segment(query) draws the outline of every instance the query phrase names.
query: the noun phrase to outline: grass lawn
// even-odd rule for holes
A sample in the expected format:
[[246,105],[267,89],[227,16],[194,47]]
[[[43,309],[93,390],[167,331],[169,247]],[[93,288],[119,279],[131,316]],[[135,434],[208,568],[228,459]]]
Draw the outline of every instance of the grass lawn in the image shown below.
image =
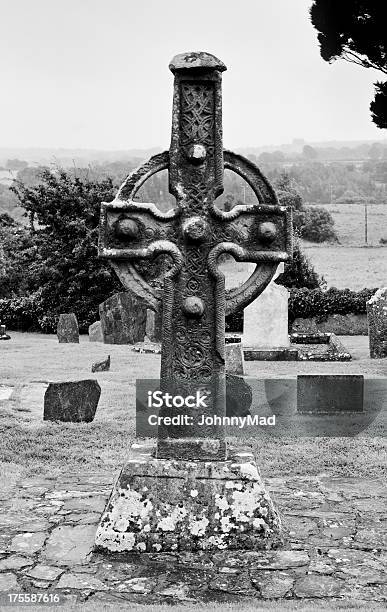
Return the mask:
[[[12,340],[0,344],[1,374],[0,385],[9,385],[15,387],[11,399],[0,401],[0,478],[6,487],[22,475],[52,474],[81,469],[110,469],[114,471],[123,463],[134,438],[135,422],[135,378],[158,378],[160,356],[133,353],[128,346],[89,343],[88,337],[82,335],[80,344],[59,344],[55,336],[12,332]],[[297,436],[277,438],[262,437],[248,441],[253,447],[264,476],[326,473],[340,475],[381,475],[387,462],[384,439],[376,429],[375,437],[361,436],[353,438],[301,438]],[[46,422],[41,421],[43,411],[42,382],[76,380],[95,377],[103,389],[94,422],[89,424],[70,424]],[[248,365],[248,375],[257,376],[256,367],[262,377],[287,376],[307,371],[361,371],[367,360],[360,354],[359,359],[353,363],[335,364],[275,362]],[[91,364],[111,353],[111,371],[91,374]],[[387,373],[385,360],[375,360],[373,366],[377,377]]]

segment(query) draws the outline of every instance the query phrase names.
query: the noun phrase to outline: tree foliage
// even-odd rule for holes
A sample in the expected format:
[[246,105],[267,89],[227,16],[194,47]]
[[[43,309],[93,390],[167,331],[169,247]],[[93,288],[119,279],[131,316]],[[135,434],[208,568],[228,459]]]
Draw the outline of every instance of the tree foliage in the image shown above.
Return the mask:
[[5,212],[0,215],[0,298],[20,295],[29,290],[30,281],[29,276],[26,272],[28,268],[29,263],[34,255],[34,250],[33,241],[28,230],[16,221]]
[[[373,68],[387,75],[387,47],[385,3],[374,0],[323,0],[315,0],[310,10],[311,22],[318,32],[318,38],[321,56],[325,61],[330,62],[340,58],[367,68]],[[370,107],[373,121],[379,128],[386,128],[387,122],[387,82],[375,82],[376,93],[375,98]]]
[[31,237],[33,241],[34,255],[29,261],[25,271],[28,276],[30,295],[35,295],[34,305],[45,313],[47,323],[45,331],[54,331],[58,314],[62,312],[75,312],[80,324],[80,329],[84,331],[97,317],[99,303],[122,287],[107,263],[97,259],[98,226],[101,202],[113,200],[115,190],[110,179],[95,181],[82,180],[73,174],[60,170],[56,172],[46,169],[42,171],[39,185],[28,186],[20,182],[13,188],[21,205],[34,220]]

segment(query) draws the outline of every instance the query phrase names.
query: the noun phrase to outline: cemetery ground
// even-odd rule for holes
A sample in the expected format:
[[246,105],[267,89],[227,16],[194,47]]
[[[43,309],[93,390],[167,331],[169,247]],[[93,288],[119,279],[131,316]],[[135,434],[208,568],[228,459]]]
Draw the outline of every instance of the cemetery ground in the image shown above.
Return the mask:
[[[383,494],[386,460],[382,413],[367,431],[354,438],[301,438],[295,435],[276,439],[264,435],[248,441],[253,447],[262,475],[281,514],[287,535],[284,548],[273,551],[228,551],[173,554],[132,553],[123,558],[92,553],[95,531],[113,483],[134,439],[135,421],[135,378],[158,378],[160,355],[133,353],[128,346],[89,343],[87,336],[81,336],[79,344],[58,344],[56,336],[12,332],[12,340],[1,344],[2,384],[14,388],[11,398],[0,402],[1,451],[0,458],[0,589],[27,593],[41,591],[61,594],[67,610],[77,602],[93,608],[109,604],[137,609],[162,610],[157,604],[179,604],[189,611],[206,604],[206,609],[252,610],[265,609],[381,609],[385,598],[385,534],[386,506]],[[97,378],[102,392],[94,423],[78,424],[42,422],[43,395],[46,382]],[[246,362],[246,375],[263,377],[293,377],[302,373],[358,373],[374,377],[386,376],[385,360],[368,360],[368,337],[346,337],[343,341],[355,358],[350,363]],[[91,374],[91,364],[104,358],[111,354],[111,371]]]

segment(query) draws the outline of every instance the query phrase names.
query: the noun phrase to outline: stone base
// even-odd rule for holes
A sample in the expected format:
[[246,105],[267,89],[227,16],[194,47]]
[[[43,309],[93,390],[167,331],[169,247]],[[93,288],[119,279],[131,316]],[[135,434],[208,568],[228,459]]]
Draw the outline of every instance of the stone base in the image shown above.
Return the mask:
[[95,542],[97,549],[109,552],[151,552],[238,549],[254,550],[276,548],[282,543],[280,520],[269,495],[265,489],[252,453],[231,449],[227,461],[183,461],[164,459],[157,459],[152,456],[154,445],[136,444],[132,448],[131,457],[120,473],[99,524]]

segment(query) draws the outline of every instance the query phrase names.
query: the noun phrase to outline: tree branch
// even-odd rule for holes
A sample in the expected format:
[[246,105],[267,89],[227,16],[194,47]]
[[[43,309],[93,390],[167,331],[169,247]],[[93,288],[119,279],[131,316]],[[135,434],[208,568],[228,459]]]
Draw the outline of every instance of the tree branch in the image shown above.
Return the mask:
[[344,47],[342,56],[346,61],[360,65],[367,68],[373,68],[387,74],[387,67],[382,67],[373,63],[368,60],[362,59],[362,57],[356,53],[352,51],[346,47]]

